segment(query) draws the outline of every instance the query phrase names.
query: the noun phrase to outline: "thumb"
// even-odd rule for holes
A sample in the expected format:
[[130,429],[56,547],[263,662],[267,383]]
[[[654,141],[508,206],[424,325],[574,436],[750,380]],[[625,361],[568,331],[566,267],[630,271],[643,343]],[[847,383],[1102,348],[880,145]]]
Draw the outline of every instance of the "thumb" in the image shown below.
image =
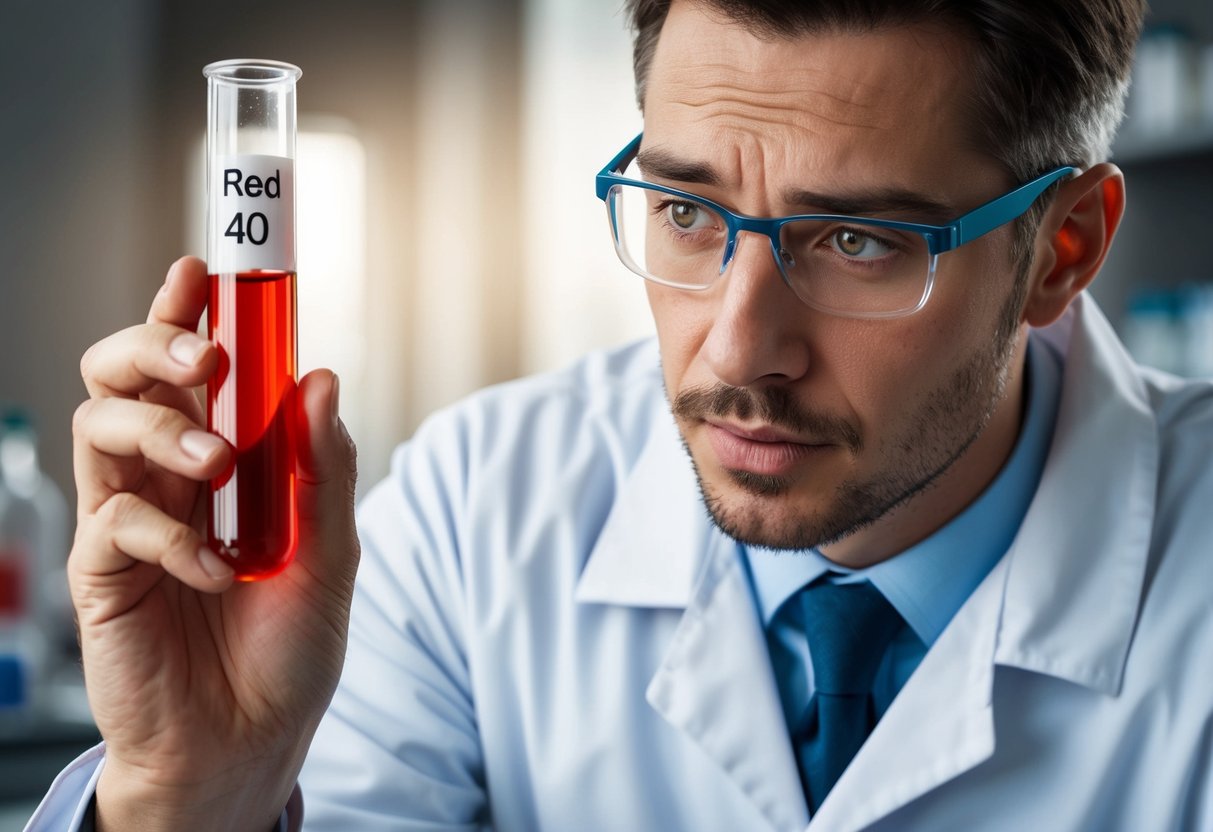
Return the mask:
[[305,561],[308,570],[322,580],[337,580],[339,586],[351,586],[357,565],[359,548],[354,521],[354,499],[357,474],[355,445],[339,418],[339,384],[337,376],[330,371],[321,369],[308,374],[300,381],[297,395],[299,558]]

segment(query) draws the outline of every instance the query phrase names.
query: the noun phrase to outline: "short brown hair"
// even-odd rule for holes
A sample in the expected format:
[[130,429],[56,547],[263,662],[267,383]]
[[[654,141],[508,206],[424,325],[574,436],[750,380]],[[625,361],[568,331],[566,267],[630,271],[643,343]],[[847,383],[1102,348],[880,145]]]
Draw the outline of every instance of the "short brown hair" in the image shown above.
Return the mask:
[[[975,58],[973,94],[968,104],[978,148],[1002,163],[1018,183],[1065,163],[1086,168],[1109,157],[1111,141],[1121,120],[1135,47],[1145,12],[1145,0],[1056,0],[1044,3],[1004,0],[696,0],[761,37],[794,37],[825,31],[868,31],[886,26],[929,22],[953,27],[971,40]],[[643,111],[646,77],[671,0],[626,0],[626,8],[634,34],[634,63],[637,99]],[[1046,198],[1017,225],[1012,257],[1017,261],[1027,256]]]
[[[762,37],[794,37],[821,31],[860,31],[924,21],[953,25],[974,43],[976,81],[970,106],[983,149],[1002,162],[1017,180],[1023,181],[1061,163],[1087,167],[1108,157],[1111,141],[1122,115],[1135,44],[1140,34],[1145,8],[1144,0],[1056,0],[1050,3],[1029,3],[1004,0],[697,0]],[[635,34],[634,59],[637,97],[642,108],[648,71],[671,0],[627,0],[626,7]]]

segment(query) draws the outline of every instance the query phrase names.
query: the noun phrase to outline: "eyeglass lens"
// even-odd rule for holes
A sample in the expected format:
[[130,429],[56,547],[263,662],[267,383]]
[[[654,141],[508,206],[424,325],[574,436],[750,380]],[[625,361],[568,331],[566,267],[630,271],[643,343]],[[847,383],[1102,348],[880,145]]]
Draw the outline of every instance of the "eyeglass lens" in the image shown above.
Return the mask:
[[[774,255],[786,282],[803,301],[815,307],[857,315],[883,315],[912,310],[919,305],[931,281],[932,258],[925,238],[920,234],[865,224],[861,219],[798,220],[783,225]],[[659,283],[685,289],[701,289],[713,283],[722,272],[728,239],[728,222],[717,210],[702,202],[648,188],[621,184],[614,186],[608,200],[619,256],[632,271]]]

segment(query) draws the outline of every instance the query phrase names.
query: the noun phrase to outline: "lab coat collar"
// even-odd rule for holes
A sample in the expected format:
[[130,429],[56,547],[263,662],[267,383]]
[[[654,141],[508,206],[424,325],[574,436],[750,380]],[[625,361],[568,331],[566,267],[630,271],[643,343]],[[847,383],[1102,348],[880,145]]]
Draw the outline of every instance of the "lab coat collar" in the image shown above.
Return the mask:
[[625,482],[582,572],[574,594],[577,602],[614,604],[645,607],[685,608],[692,593],[698,573],[718,533],[710,522],[705,522],[706,511],[691,462],[664,397],[655,406],[655,426]]
[[1077,299],[1059,322],[1037,333],[1065,357],[1062,395],[1053,442],[1040,485],[1007,558],[1008,574],[995,662],[1057,677],[1113,696],[1118,693],[1138,612],[1153,525],[1159,454],[1157,427],[1145,387],[1132,362],[1093,300],[1085,295]]

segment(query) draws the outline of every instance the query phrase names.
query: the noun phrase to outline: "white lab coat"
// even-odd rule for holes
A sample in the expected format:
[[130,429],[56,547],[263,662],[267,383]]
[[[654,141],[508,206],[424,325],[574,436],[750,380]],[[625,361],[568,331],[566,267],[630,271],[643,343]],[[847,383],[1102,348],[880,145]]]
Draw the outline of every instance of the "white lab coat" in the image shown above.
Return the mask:
[[1211,830],[1213,822],[1213,389],[1137,369],[1090,298],[1082,297],[1059,323],[1035,334],[1064,356],[1063,389],[1054,439],[1039,488],[1013,546],[943,632],[810,823],[754,602],[735,544],[710,526],[660,392],[652,347],[599,356],[573,371],[496,389],[438,418],[398,457],[392,478],[368,498],[361,511],[364,562],[346,675],[302,780],[309,829],[471,828],[489,819],[500,830],[813,830]]
[[[1213,385],[1188,383],[1135,368],[1091,299],[1083,296],[1059,323],[1035,333],[1064,357],[1063,388],[1054,437],[1041,482],[1014,544],[945,629],[810,823],[754,600],[735,545],[709,524],[663,398],[653,345],[596,356],[570,371],[499,387],[437,417],[397,454],[392,476],[369,495],[359,513],[363,553],[346,670],[302,775],[306,829],[342,832],[495,828],[507,832],[678,830],[856,832],[860,830],[1031,830],[1105,832],[1213,829]],[[60,817],[71,817],[89,770],[64,777]]]

